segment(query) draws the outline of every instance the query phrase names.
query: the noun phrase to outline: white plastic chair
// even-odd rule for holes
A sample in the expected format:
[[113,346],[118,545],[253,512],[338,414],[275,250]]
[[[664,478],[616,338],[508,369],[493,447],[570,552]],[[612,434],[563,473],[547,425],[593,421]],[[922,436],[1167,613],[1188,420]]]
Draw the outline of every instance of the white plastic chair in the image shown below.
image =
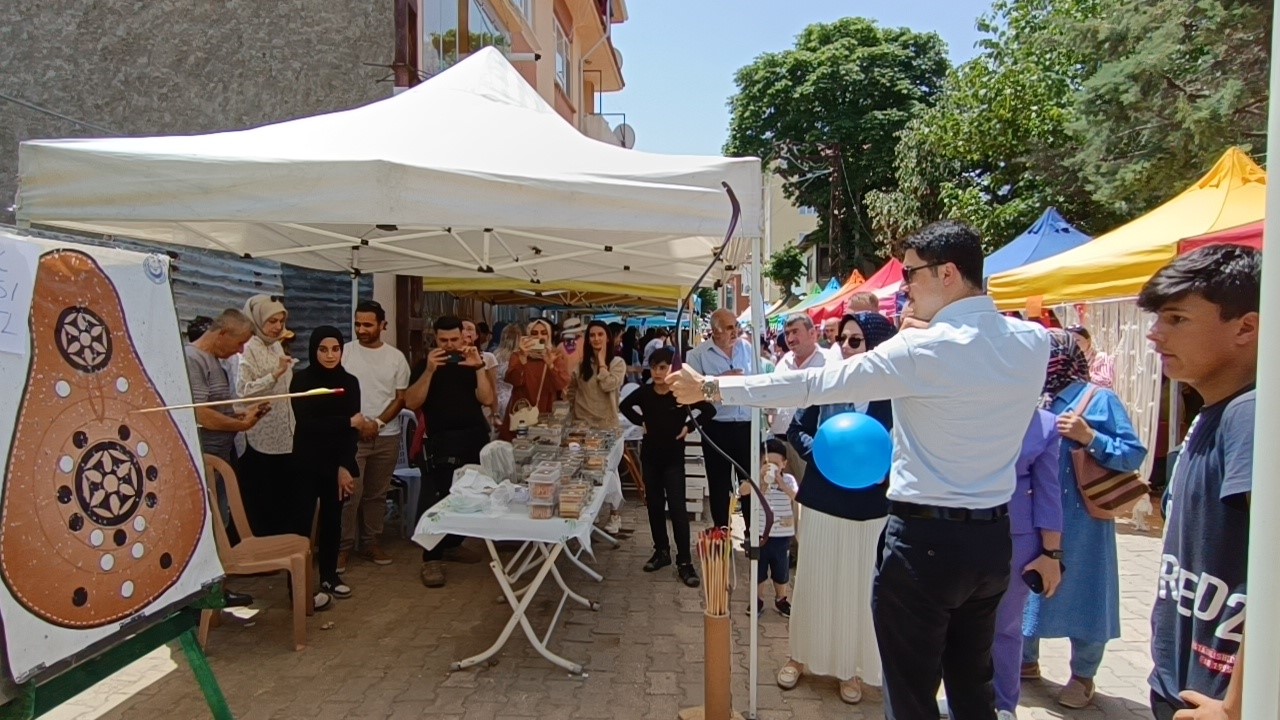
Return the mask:
[[409,461],[409,453],[417,428],[418,421],[415,412],[406,409],[401,411],[399,417],[401,425],[401,441],[397,465],[393,473],[393,485],[398,485],[403,489],[399,512],[402,531],[405,537],[412,537],[417,525],[417,508],[421,490],[421,473],[418,467]]

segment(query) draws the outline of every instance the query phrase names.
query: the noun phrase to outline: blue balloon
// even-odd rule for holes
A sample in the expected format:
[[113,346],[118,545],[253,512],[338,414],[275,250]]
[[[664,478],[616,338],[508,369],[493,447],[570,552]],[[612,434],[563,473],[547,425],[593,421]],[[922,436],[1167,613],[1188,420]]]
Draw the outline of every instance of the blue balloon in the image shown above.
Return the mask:
[[834,416],[820,425],[812,446],[812,455],[821,473],[834,484],[849,489],[863,489],[881,483],[891,466],[892,442],[888,431],[876,420],[862,413],[846,412]]

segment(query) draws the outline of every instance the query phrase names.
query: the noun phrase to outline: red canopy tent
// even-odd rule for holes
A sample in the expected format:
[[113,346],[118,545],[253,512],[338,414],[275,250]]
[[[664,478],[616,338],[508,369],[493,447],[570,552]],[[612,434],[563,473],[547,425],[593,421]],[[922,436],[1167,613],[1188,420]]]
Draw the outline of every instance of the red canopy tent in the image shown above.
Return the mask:
[[816,323],[831,317],[841,317],[844,313],[847,302],[852,295],[861,292],[872,292],[880,299],[881,311],[892,313],[895,308],[894,299],[902,283],[903,264],[893,257],[863,283],[857,286],[844,289],[824,303],[807,311]]
[[1231,244],[1246,246],[1261,250],[1263,241],[1264,220],[1260,220],[1252,223],[1205,234],[1181,240],[1178,247],[1179,254],[1185,254],[1208,245]]

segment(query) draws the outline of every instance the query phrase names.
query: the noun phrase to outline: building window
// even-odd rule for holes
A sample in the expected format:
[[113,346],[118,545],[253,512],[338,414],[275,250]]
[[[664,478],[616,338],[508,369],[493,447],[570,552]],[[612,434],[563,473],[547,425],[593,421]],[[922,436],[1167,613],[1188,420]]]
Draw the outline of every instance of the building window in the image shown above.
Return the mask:
[[818,213],[816,209],[812,207],[806,206],[802,206],[798,209],[801,216],[816,217]]
[[505,52],[511,47],[511,33],[498,19],[486,0],[422,0],[423,40],[422,69],[429,77],[455,64],[459,59],[488,46],[494,46]]
[[556,55],[555,62],[555,76],[557,84],[567,97],[572,98],[572,44],[569,36],[557,17],[554,22]]
[[534,24],[534,0],[515,0],[515,3],[523,16],[530,26],[531,28]]

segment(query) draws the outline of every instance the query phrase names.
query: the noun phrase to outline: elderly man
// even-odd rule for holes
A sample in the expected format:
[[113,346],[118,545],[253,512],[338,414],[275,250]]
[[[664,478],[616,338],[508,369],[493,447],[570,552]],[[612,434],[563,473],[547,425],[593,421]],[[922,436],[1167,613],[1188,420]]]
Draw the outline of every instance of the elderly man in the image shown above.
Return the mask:
[[940,681],[944,681],[953,718],[995,718],[992,649],[997,608],[1010,580],[1012,554],[1008,506],[1016,485],[1015,465],[1028,421],[1041,395],[1049,354],[1048,334],[1040,326],[1001,316],[982,289],[983,251],[978,234],[960,222],[944,221],[926,227],[905,241],[903,284],[918,315],[929,327],[901,333],[851,361],[817,369],[755,377],[707,377],[690,366],[668,380],[681,403],[709,400],[727,406],[801,406],[891,399],[894,413],[894,456],[889,475],[890,514],[882,538],[873,591],[873,618],[884,669],[886,714],[890,720],[915,720],[937,717],[936,695]]
[[822,335],[820,344],[823,349],[838,349],[835,338],[839,335],[840,317],[829,317],[824,320],[822,324]]
[[[728,455],[745,470],[749,469],[753,439],[750,432],[750,411],[743,407],[728,407],[718,403],[714,420],[703,424],[700,431],[710,496],[711,514],[716,527],[729,526],[729,507],[732,490],[732,465],[712,444]],[[727,378],[754,374],[758,367],[758,355],[749,343],[740,338],[736,317],[729,310],[719,309],[711,315],[711,341],[703,343],[689,352],[685,364],[700,376]]]
[[880,305],[879,298],[873,293],[864,291],[852,294],[846,303],[845,310],[845,314],[855,314],[859,312],[878,312]]

